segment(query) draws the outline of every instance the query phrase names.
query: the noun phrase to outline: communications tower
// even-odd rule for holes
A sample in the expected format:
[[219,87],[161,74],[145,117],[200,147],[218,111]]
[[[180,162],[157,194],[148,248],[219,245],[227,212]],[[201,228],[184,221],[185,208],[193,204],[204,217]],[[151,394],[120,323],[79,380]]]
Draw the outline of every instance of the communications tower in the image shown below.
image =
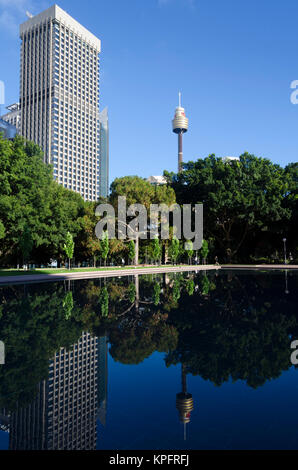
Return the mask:
[[183,135],[188,129],[188,118],[186,118],[184,109],[181,105],[181,94],[179,91],[179,104],[175,111],[175,115],[173,121],[172,119],[172,124],[173,132],[177,134],[178,134],[178,173],[182,172],[183,150]]

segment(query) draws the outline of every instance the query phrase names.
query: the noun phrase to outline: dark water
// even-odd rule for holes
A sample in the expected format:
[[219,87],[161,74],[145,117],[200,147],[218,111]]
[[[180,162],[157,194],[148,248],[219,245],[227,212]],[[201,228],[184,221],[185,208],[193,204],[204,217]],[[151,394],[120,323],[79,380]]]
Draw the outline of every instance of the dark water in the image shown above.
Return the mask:
[[298,275],[293,272],[232,272],[216,272],[144,276],[100,280],[18,285],[0,287],[0,339],[5,345],[5,364],[0,366],[0,449],[298,449],[297,408],[298,372],[291,362],[291,342],[298,338],[298,316],[297,301]]

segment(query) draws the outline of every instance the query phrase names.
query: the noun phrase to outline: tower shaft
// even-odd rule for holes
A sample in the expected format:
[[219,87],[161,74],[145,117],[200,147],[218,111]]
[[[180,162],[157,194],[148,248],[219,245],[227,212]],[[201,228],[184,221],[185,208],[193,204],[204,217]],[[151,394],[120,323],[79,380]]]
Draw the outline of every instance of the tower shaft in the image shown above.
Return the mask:
[[178,134],[178,173],[182,172],[183,153],[183,134],[182,132]]

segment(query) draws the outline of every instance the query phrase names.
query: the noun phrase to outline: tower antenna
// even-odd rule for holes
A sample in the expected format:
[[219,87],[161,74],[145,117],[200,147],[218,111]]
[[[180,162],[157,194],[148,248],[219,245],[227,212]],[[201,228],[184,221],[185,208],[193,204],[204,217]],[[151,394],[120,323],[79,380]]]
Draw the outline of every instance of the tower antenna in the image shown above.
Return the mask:
[[181,94],[180,90],[178,94],[179,98],[179,107],[181,107]]

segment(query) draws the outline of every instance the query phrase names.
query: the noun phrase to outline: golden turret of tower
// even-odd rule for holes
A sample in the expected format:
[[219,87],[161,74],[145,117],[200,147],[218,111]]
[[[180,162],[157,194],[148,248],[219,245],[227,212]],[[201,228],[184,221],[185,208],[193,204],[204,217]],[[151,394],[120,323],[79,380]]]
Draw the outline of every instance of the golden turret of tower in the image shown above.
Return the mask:
[[182,364],[181,371],[182,391],[176,395],[176,407],[179,413],[179,419],[184,425],[184,440],[186,440],[186,426],[190,421],[191,413],[194,408],[194,404],[193,399],[191,394],[187,392],[186,375],[186,369],[184,364]]

